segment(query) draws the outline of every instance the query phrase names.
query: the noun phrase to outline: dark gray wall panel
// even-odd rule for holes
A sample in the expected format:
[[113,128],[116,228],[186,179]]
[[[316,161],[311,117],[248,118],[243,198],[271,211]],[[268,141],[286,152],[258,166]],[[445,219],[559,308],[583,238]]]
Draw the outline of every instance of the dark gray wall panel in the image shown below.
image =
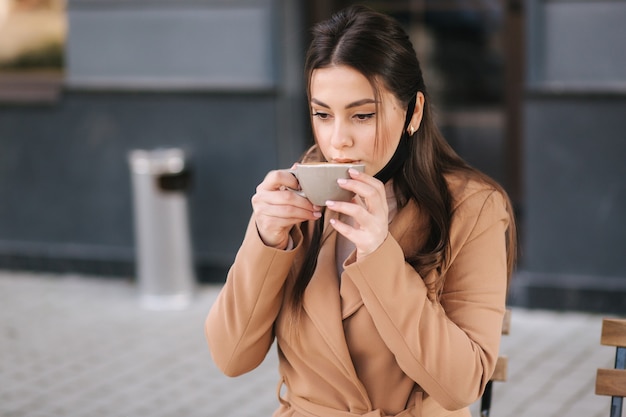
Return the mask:
[[626,276],[626,162],[626,139],[625,132],[626,98],[608,97],[566,96],[562,97],[537,97],[527,100],[526,111],[524,171],[525,177],[524,269],[537,272],[598,276]]
[[69,93],[54,107],[0,107],[0,249],[0,253],[37,257],[132,261],[134,253],[130,180],[127,152],[134,148],[181,147],[188,153],[194,183],[189,194],[193,242],[197,261],[206,264],[226,265],[230,262],[240,242],[251,211],[249,198],[267,171],[277,167],[276,116],[276,97],[263,95],[156,94],[74,93]]
[[524,186],[521,235],[522,243],[520,272],[514,281],[513,298],[523,306],[556,309],[574,309],[617,314],[626,312],[626,180],[626,135],[626,58],[623,41],[626,37],[626,0],[527,0],[525,4],[527,60],[526,95],[524,99],[523,144],[523,173]]

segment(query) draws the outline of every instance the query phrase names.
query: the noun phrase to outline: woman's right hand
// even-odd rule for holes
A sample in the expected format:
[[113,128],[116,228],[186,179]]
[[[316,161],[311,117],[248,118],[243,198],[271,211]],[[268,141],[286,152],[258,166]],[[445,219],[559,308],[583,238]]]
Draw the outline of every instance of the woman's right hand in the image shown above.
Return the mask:
[[286,170],[275,170],[268,173],[263,182],[258,185],[255,193],[251,199],[253,214],[260,237],[266,245],[276,248],[285,249],[289,241],[289,232],[293,226],[304,221],[315,220],[321,217],[321,208],[312,204],[309,200],[288,189],[299,189],[299,184],[295,176]]

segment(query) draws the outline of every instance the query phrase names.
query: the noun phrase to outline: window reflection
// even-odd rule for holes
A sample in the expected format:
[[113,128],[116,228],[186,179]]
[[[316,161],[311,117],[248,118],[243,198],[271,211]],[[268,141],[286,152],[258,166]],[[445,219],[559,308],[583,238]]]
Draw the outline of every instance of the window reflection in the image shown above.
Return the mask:
[[67,29],[65,0],[0,0],[0,101],[43,101],[55,99],[64,65],[64,46]]

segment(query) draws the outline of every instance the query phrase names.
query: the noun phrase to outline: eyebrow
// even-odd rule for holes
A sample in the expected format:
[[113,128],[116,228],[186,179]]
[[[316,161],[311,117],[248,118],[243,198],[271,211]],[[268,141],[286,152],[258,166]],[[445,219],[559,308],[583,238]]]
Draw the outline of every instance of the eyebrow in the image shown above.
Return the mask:
[[[377,103],[376,100],[370,98],[366,98],[364,99],[358,100],[354,102],[350,103],[345,106],[345,109],[348,109],[361,106],[362,105],[368,104]],[[330,106],[312,97],[311,102],[315,104],[325,108],[330,109]]]

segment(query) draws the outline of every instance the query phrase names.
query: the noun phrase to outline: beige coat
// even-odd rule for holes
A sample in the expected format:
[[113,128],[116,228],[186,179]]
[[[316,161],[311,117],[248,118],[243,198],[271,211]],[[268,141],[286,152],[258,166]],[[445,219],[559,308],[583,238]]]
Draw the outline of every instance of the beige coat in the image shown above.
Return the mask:
[[335,260],[336,232],[332,232],[322,247],[317,268],[304,295],[304,313],[298,328],[298,338],[289,333],[289,293],[293,280],[293,271],[299,268],[308,243],[307,233],[295,227],[292,232],[295,248],[288,251],[272,249],[263,244],[252,221],[222,290],[207,317],[205,330],[213,360],[226,375],[235,376],[251,371],[262,362],[275,339],[278,348],[282,389],[275,417],[427,416],[469,416],[468,406],[479,398],[494,369],[499,347],[502,318],[505,310],[506,278],[505,233],[509,220],[502,195],[480,183],[456,178],[449,180],[455,207],[451,231],[451,262],[445,273],[445,283],[440,301],[428,286],[435,277],[435,272],[423,278],[406,262],[404,256],[424,244],[427,224],[417,205],[411,202],[399,211],[390,225],[390,235],[375,252],[357,261],[353,253],[344,263],[345,271],[338,278]]

